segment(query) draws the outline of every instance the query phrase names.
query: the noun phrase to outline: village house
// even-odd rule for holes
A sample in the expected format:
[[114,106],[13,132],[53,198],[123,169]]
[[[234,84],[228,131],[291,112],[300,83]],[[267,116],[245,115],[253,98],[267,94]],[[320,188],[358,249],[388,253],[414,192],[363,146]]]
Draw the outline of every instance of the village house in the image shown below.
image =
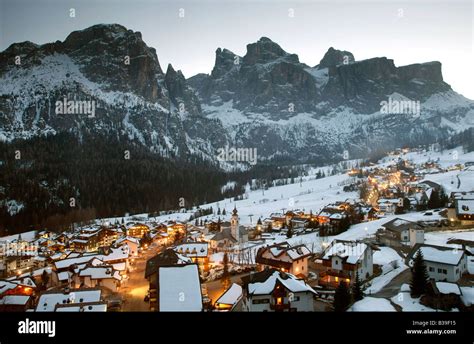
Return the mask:
[[399,247],[410,244],[410,242],[415,243],[420,243],[421,240],[424,240],[424,226],[418,223],[403,219],[399,218],[396,218],[383,224],[376,234],[377,241],[382,244],[394,247]]
[[33,297],[25,295],[6,295],[0,299],[0,312],[24,312],[33,306]]
[[458,308],[458,309],[463,307],[462,295],[462,291],[457,283],[443,282],[437,282],[431,278],[428,285],[428,293],[421,298],[421,303],[431,308],[436,309],[440,309],[445,311],[449,311],[454,308]]
[[304,244],[292,246],[287,242],[283,242],[260,248],[257,252],[255,260],[260,271],[267,268],[275,268],[285,272],[288,272],[300,277],[308,277],[308,260],[312,253]]
[[294,275],[275,269],[267,269],[259,272],[251,274],[242,278],[243,285],[242,310],[251,312],[292,311],[314,311],[314,306],[313,299],[316,293],[313,289],[302,280],[297,279]]
[[460,222],[461,225],[474,225],[474,199],[456,199],[454,203],[455,215],[456,220]]
[[125,236],[115,241],[115,245],[120,246],[124,245],[128,247],[129,249],[129,253],[131,257],[137,257],[139,252],[140,242],[140,240],[134,237],[129,236]]
[[119,289],[121,283],[122,277],[118,271],[114,269],[112,265],[101,265],[87,264],[85,267],[81,268],[78,274],[80,281],[80,287],[87,287],[91,288],[98,287],[103,287],[108,289],[113,292],[117,292]]
[[122,233],[120,229],[118,228],[106,227],[102,227],[99,233],[99,246],[103,247],[104,246],[111,246],[119,237]]
[[241,309],[238,309],[238,305],[242,299],[242,295],[243,291],[241,286],[235,283],[231,283],[233,284],[219,297],[215,303],[215,308],[221,311],[231,311],[235,310],[237,311],[241,311]]
[[146,234],[144,233],[148,233],[150,229],[149,228],[146,224],[134,222],[128,222],[125,227],[126,231],[126,235],[133,237],[140,238],[141,238]]
[[64,289],[56,289],[45,291],[40,296],[36,308],[36,312],[51,312],[56,311],[56,308],[60,305],[74,305],[78,307],[94,302],[102,302],[102,291],[98,288],[91,288],[71,289],[68,288]]
[[469,253],[464,249],[449,247],[423,244],[419,244],[414,246],[409,255],[407,256],[406,261],[408,266],[413,266],[413,260],[419,250],[423,256],[429,277],[436,281],[457,282],[467,271],[467,256]]
[[35,294],[36,290],[36,284],[29,278],[21,278],[23,279],[10,281],[4,280],[0,280],[0,311],[16,312],[25,311],[31,307],[34,301]]
[[149,259],[146,264],[145,273],[145,277],[149,282],[149,298],[150,310],[154,311],[159,309],[158,304],[159,293],[158,286],[160,267],[172,266],[188,264],[192,263],[191,259],[181,255],[176,252],[172,249],[166,249],[157,255]]
[[338,286],[340,282],[344,282],[349,285],[354,282],[357,274],[362,282],[367,279],[373,274],[373,246],[362,242],[354,241],[334,240],[323,252],[320,259],[317,260],[321,267],[319,275],[319,285],[334,288]]
[[270,215],[270,219],[268,219],[264,222],[266,222],[267,229],[270,222],[272,227],[274,229],[279,229],[283,228],[281,227],[286,224],[286,216],[283,214],[277,213],[273,213]]
[[199,270],[197,264],[188,264],[184,265],[164,266],[158,267],[157,296],[157,310],[161,312],[199,312],[203,310],[203,300],[200,282]]
[[201,272],[209,271],[209,255],[208,248],[209,244],[206,242],[191,242],[189,243],[184,243],[176,246],[175,251],[181,255],[190,258],[193,262],[198,264]]
[[100,245],[100,227],[93,226],[95,227],[83,228],[78,232],[70,242],[71,248],[78,252],[90,252],[97,251]]
[[4,273],[5,277],[16,275],[20,275],[35,268],[35,256],[33,255],[19,254],[21,255],[7,255],[3,257]]
[[403,204],[399,198],[390,199],[384,198],[382,198],[377,201],[378,213],[381,216],[394,215],[396,212],[398,207],[403,207]]

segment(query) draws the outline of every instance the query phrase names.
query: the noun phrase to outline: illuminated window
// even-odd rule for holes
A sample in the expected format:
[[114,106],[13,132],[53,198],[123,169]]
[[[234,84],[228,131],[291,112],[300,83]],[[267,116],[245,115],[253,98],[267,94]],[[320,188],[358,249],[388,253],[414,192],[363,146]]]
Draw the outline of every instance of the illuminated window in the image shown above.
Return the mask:
[[337,282],[339,282],[339,279],[336,275],[335,280]]
[[281,305],[282,303],[282,299],[283,298],[279,297],[277,299],[277,305]]

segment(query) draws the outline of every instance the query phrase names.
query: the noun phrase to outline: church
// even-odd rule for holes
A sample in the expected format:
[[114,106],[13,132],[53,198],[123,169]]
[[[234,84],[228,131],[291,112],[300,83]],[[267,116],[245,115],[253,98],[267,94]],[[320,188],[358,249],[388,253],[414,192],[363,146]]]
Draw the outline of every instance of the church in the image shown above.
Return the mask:
[[239,225],[239,218],[237,209],[234,207],[231,218],[230,226],[221,226],[220,231],[213,236],[210,240],[210,244],[211,248],[214,252],[226,251],[230,249],[236,245],[240,245],[248,241],[248,233],[244,226]]

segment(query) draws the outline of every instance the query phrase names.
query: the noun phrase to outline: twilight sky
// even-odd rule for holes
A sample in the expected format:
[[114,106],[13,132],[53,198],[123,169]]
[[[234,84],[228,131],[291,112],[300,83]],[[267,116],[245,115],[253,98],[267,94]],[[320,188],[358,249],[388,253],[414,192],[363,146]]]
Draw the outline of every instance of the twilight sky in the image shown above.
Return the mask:
[[[474,35],[474,8],[472,0],[405,0],[333,1],[239,0],[137,0],[133,1],[113,0],[0,0],[0,51],[6,49],[11,43],[28,40],[40,44],[64,39],[71,31],[79,30],[98,23],[119,23],[135,31],[140,31],[145,42],[156,49],[162,68],[166,70],[167,63],[172,63],[175,69],[181,69],[186,77],[202,72],[209,73],[213,68],[216,47],[224,47],[241,56],[245,54],[247,44],[255,41],[262,36],[267,36],[279,44],[288,52],[298,54],[300,61],[312,66],[316,65],[330,46],[352,52],[357,60],[380,56],[392,58],[397,66],[437,60],[442,62],[444,79],[458,92],[474,100]],[[70,7],[75,9],[76,17],[70,18]]]

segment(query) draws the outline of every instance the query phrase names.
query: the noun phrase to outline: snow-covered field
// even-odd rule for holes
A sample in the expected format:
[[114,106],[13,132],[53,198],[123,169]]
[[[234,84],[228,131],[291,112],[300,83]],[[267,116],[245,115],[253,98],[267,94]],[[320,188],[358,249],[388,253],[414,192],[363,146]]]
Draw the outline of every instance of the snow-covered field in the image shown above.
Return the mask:
[[387,299],[370,297],[366,297],[359,301],[354,303],[348,311],[353,312],[371,312],[375,311],[380,312],[395,312],[396,310],[392,305]]
[[381,274],[370,281],[370,285],[365,291],[366,294],[373,294],[378,292],[384,288],[391,280],[397,276],[402,272],[408,268],[405,264],[403,258],[399,256],[397,252],[391,248],[387,247],[380,247],[380,251],[375,251],[373,257],[373,263],[381,266],[382,270]]

